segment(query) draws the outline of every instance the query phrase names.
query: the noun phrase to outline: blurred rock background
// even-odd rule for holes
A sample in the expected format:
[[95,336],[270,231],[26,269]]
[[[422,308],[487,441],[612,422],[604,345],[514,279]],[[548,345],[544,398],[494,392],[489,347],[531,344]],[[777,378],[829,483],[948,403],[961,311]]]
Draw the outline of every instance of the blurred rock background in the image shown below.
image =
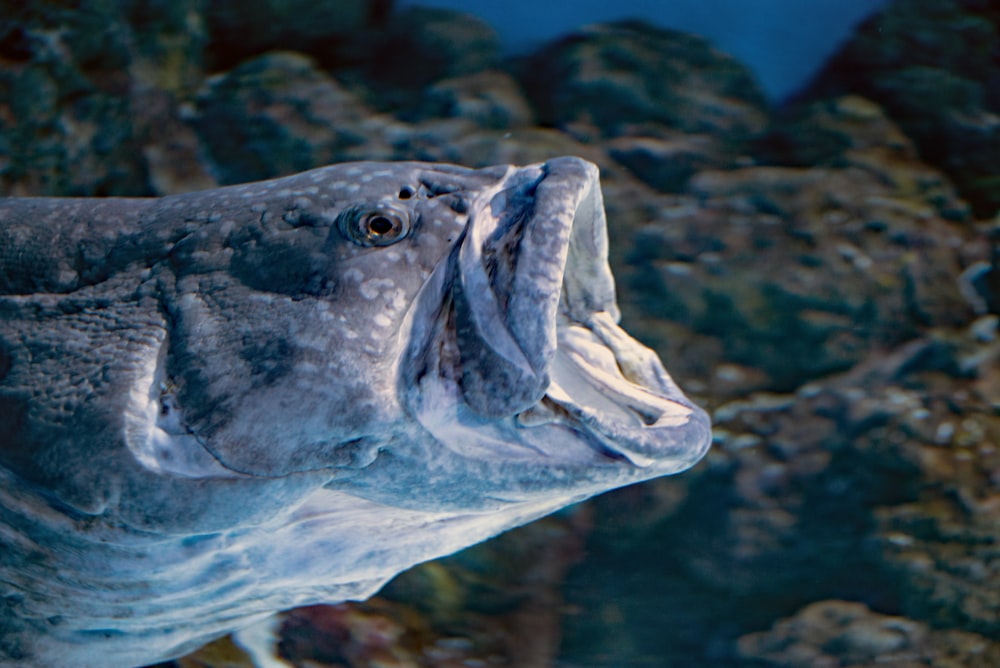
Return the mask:
[[[1000,137],[1000,10],[989,0],[897,0],[863,23],[808,86],[782,106],[769,102],[746,67],[699,37],[632,21],[590,26],[517,57],[505,55],[495,31],[481,20],[454,11],[408,7],[394,12],[389,0],[106,0],[84,3],[1,0],[0,5],[0,193],[7,195],[158,195],[276,176],[331,162],[359,159],[416,159],[477,165],[532,162],[563,154],[581,155],[601,166],[625,327],[658,351],[680,384],[714,413],[716,445],[703,464],[680,476],[620,490],[399,577],[371,602],[301,609],[286,615],[279,652],[297,667],[450,666],[1000,666]],[[237,649],[225,640],[177,663],[185,668],[247,665]]]

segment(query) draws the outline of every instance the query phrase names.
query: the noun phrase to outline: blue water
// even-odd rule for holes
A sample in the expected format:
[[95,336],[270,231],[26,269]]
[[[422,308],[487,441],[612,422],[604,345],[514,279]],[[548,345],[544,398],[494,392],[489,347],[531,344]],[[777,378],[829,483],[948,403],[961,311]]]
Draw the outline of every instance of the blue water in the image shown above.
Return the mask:
[[510,50],[516,52],[527,51],[542,42],[586,24],[625,18],[642,18],[659,25],[701,35],[750,66],[767,94],[778,101],[801,87],[861,20],[887,4],[889,0],[577,0],[571,2],[549,2],[535,0],[398,0],[398,6],[417,5],[444,7],[474,13],[495,27]]

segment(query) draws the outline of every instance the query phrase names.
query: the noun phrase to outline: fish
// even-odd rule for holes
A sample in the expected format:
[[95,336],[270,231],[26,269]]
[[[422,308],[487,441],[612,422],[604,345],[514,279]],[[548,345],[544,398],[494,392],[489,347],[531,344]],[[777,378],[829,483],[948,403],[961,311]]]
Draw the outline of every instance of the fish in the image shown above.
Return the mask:
[[165,661],[291,607],[368,598],[393,576],[419,562],[444,556],[604,491],[688,469],[703,457],[712,439],[709,417],[674,383],[657,354],[622,330],[608,254],[608,232],[598,167],[569,155],[533,165],[478,168],[415,162],[344,162],[276,179],[157,198],[9,198],[0,200],[0,666],[124,667]]

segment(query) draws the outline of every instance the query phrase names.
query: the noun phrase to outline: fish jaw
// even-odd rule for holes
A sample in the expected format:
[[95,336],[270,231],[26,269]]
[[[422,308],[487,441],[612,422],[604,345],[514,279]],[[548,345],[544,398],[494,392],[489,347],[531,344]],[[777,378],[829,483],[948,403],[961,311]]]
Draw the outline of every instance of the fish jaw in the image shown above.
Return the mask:
[[597,167],[578,158],[563,158],[510,171],[498,185],[473,204],[464,236],[424,298],[424,325],[413,339],[404,369],[405,402],[425,431],[449,453],[437,458],[464,460],[471,468],[502,469],[502,485],[484,481],[478,487],[484,495],[514,500],[531,497],[538,490],[593,493],[639,480],[680,472],[705,455],[711,439],[708,415],[681,392],[654,352],[633,339],[621,328],[608,259],[607,229]]

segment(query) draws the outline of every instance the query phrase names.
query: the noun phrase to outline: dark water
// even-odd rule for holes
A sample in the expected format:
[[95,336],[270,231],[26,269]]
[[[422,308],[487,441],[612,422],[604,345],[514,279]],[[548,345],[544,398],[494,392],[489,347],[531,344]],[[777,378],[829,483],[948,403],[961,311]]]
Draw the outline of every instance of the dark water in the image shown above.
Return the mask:
[[858,23],[887,4],[889,0],[817,0],[806,3],[789,0],[767,0],[763,2],[742,2],[731,0],[684,0],[668,2],[657,0],[632,0],[611,3],[600,0],[586,0],[578,2],[534,2],[523,0],[502,3],[437,0],[426,2],[408,0],[398,3],[400,7],[415,5],[439,7],[468,12],[480,17],[496,29],[509,52],[524,52],[538,48],[541,44],[589,24],[635,18],[661,26],[701,35],[723,50],[736,56],[754,72],[762,87],[772,99],[783,99],[799,89],[850,34]]

